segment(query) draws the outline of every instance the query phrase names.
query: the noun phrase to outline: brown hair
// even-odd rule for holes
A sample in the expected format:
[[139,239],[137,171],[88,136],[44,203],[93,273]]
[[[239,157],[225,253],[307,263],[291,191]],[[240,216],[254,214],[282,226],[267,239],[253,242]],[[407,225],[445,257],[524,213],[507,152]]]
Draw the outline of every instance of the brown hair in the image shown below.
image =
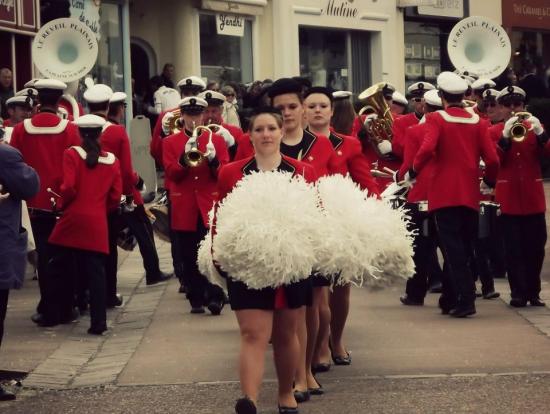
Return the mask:
[[351,135],[352,130],[354,121],[357,115],[350,100],[348,99],[336,99],[333,104],[333,115],[331,120],[332,126],[335,132],[347,135]]
[[281,115],[277,113],[271,112],[262,112],[255,114],[250,118],[249,125],[249,132],[253,130],[253,126],[257,118],[262,115],[268,115],[272,116],[275,120],[279,128],[282,128],[283,124],[283,119]]

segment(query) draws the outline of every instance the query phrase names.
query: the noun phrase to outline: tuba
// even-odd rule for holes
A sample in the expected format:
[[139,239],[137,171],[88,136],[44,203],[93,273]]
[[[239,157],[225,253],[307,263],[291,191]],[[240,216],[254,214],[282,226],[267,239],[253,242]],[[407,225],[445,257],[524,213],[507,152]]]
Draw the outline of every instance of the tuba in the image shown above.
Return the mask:
[[366,105],[359,111],[359,118],[367,111],[371,111],[376,114],[377,114],[378,118],[368,123],[365,123],[365,127],[370,137],[377,143],[379,143],[385,140],[391,141],[393,135],[392,131],[393,121],[393,117],[389,106],[384,98],[383,91],[386,84],[385,82],[380,82],[368,88],[359,95],[358,99],[366,101]]
[[510,131],[511,135],[511,139],[516,142],[523,142],[527,136],[527,132],[531,130],[532,127],[528,129],[523,123],[526,120],[532,116],[530,112],[517,112],[512,115],[518,117],[517,121],[513,124]]
[[184,163],[189,167],[193,168],[197,167],[202,164],[209,154],[209,150],[203,152],[198,149],[198,139],[200,131],[207,131],[209,134],[209,144],[212,143],[212,136],[213,134],[212,129],[206,126],[198,126],[194,128],[192,135],[187,143],[191,143],[191,149],[184,153],[183,158]]

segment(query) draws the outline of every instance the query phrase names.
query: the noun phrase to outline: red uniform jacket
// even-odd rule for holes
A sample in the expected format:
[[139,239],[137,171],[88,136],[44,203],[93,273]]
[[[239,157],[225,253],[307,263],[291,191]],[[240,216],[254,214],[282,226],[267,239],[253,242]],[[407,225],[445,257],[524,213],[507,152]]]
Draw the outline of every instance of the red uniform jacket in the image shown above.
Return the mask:
[[242,159],[249,158],[255,154],[254,148],[251,142],[249,133],[245,133],[238,139],[236,139],[237,149],[234,160],[236,161]]
[[353,181],[358,184],[363,190],[366,189],[370,195],[380,196],[380,192],[377,184],[371,174],[369,162],[362,152],[360,143],[357,138],[338,134],[332,131],[328,137],[336,153],[335,162],[333,163],[332,172],[335,174],[340,174],[345,176],[349,174]]
[[[529,132],[527,136],[523,142],[511,141],[511,147],[507,150],[502,150],[499,146],[497,150],[500,160],[500,168],[498,174],[495,194],[496,200],[501,206],[501,210],[503,214],[522,215],[544,213],[546,209],[545,199],[540,164],[540,157],[550,155],[550,142],[543,146],[539,145],[534,132]],[[498,123],[487,130],[488,136],[495,144],[501,139],[505,123]]]
[[[259,171],[254,156],[227,164],[220,169],[218,177],[217,196],[217,201],[222,201],[232,190],[239,181],[248,173]],[[314,182],[317,178],[314,170],[311,166],[304,163],[283,155],[278,171],[285,171],[297,175],[303,176],[307,182]]]
[[[401,160],[391,155],[387,158],[380,157],[374,148],[372,143],[369,142],[367,145],[362,145],[362,149],[363,153],[368,161],[371,169],[377,169],[385,173],[384,167],[386,167],[393,171],[398,171],[401,165]],[[393,178],[375,177],[375,180],[380,190],[383,191],[387,186],[393,182]]]
[[[422,144],[426,130],[425,123],[419,123],[408,128],[405,133],[404,159],[398,174],[398,179],[402,180],[407,172],[412,168],[415,157]],[[434,172],[434,163],[432,158],[428,163],[418,174],[415,183],[409,191],[407,195],[407,201],[411,203],[428,200],[428,192]]]
[[163,152],[162,141],[165,136],[164,136],[162,128],[162,120],[164,116],[167,112],[171,112],[179,108],[174,108],[167,111],[161,112],[158,117],[152,133],[152,139],[150,145],[150,154],[155,160],[158,164],[162,165],[163,161],[163,157],[162,150]]
[[481,156],[486,165],[485,178],[490,182],[495,183],[499,162],[494,145],[485,134],[486,126],[479,118],[462,108],[450,107],[443,111],[436,111],[428,117],[426,123],[424,140],[414,160],[413,167],[415,171],[420,172],[433,157],[434,165],[434,175],[428,191],[428,207],[430,211],[447,207],[464,206],[478,211],[480,198],[479,189],[479,161]]
[[112,153],[102,153],[98,164],[93,168],[88,168],[85,162],[86,152],[80,147],[74,147],[66,150],[63,156],[63,183],[60,189],[60,206],[63,212],[54,229],[49,239],[51,243],[63,246],[109,254],[108,237],[107,213],[117,208],[120,204],[122,183],[119,163]]
[[[216,198],[217,174],[217,169],[210,167],[207,160],[198,166],[194,168],[179,164],[179,160],[185,149],[185,145],[190,138],[185,131],[163,138],[163,163],[166,177],[170,180],[170,190],[169,195],[171,203],[171,228],[177,231],[195,231],[197,227],[197,221],[200,213],[205,226],[208,226],[208,214]],[[230,161],[226,145],[221,135],[212,134],[212,141],[216,151],[216,157],[219,162],[220,166]],[[209,136],[206,131],[198,137],[198,150],[205,152]]]
[[48,112],[41,112],[15,126],[12,133],[10,144],[21,152],[26,163],[36,170],[40,178],[40,190],[38,194],[27,202],[28,207],[44,210],[51,211],[52,205],[50,200],[52,196],[46,189],[50,188],[57,193],[63,179],[62,172],[62,163],[64,151],[71,146],[80,145],[81,141],[77,127],[73,124],[66,120],[61,120],[56,114]]
[[[319,178],[333,173],[337,164],[336,159],[336,154],[330,141],[328,138],[322,135],[316,135],[307,130],[304,129],[301,144],[304,149],[299,160],[314,167],[316,175]],[[280,152],[285,155],[283,151]]]
[[100,139],[101,147],[103,151],[113,153],[118,160],[119,160],[122,179],[122,190],[124,195],[132,195],[134,192],[135,186],[138,180],[138,176],[133,169],[132,165],[130,145],[129,139],[126,130],[123,126],[107,122],[103,128],[103,132]]
[[412,112],[401,116],[394,120],[392,131],[393,135],[392,140],[392,153],[398,157],[398,158],[403,159],[404,155],[405,137],[406,130],[410,127],[414,125],[418,124],[419,120],[415,112]]

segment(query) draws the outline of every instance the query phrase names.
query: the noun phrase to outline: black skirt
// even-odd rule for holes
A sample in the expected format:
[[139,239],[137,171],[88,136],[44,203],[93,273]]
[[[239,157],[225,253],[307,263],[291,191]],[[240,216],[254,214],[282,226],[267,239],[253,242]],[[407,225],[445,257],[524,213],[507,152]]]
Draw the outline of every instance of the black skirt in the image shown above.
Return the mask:
[[[227,286],[230,306],[232,310],[256,309],[267,310],[275,310],[275,304],[276,288],[252,289],[248,288],[243,282],[236,281],[227,276]],[[311,306],[312,300],[312,282],[310,277],[302,281],[283,286],[288,309],[295,309],[304,306]]]

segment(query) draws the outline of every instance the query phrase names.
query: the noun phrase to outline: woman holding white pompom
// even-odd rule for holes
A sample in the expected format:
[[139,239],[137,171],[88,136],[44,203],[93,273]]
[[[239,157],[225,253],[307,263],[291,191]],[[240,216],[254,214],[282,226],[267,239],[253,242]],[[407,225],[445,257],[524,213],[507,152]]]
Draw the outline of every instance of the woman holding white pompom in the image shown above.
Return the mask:
[[[231,277],[231,274],[226,274],[230,307],[235,311],[240,330],[241,342],[239,365],[239,373],[243,397],[236,402],[235,411],[239,414],[249,414],[256,413],[256,404],[264,370],[264,355],[271,337],[279,386],[278,399],[279,413],[288,414],[298,413],[296,401],[293,394],[293,379],[298,364],[299,348],[296,332],[301,308],[311,302],[312,289],[311,280],[307,278],[296,282],[277,287],[268,287],[261,289],[252,289],[246,284]],[[220,171],[217,179],[220,204],[244,176],[255,172],[280,171],[302,176],[309,182],[314,181],[316,177],[312,167],[280,154],[280,145],[283,133],[281,114],[272,108],[257,109],[250,121],[250,138],[255,150],[255,155],[226,165]],[[215,227],[214,232],[214,257],[216,258],[216,237],[221,235],[221,214],[219,227]],[[265,220],[270,220],[270,211],[265,211]]]

